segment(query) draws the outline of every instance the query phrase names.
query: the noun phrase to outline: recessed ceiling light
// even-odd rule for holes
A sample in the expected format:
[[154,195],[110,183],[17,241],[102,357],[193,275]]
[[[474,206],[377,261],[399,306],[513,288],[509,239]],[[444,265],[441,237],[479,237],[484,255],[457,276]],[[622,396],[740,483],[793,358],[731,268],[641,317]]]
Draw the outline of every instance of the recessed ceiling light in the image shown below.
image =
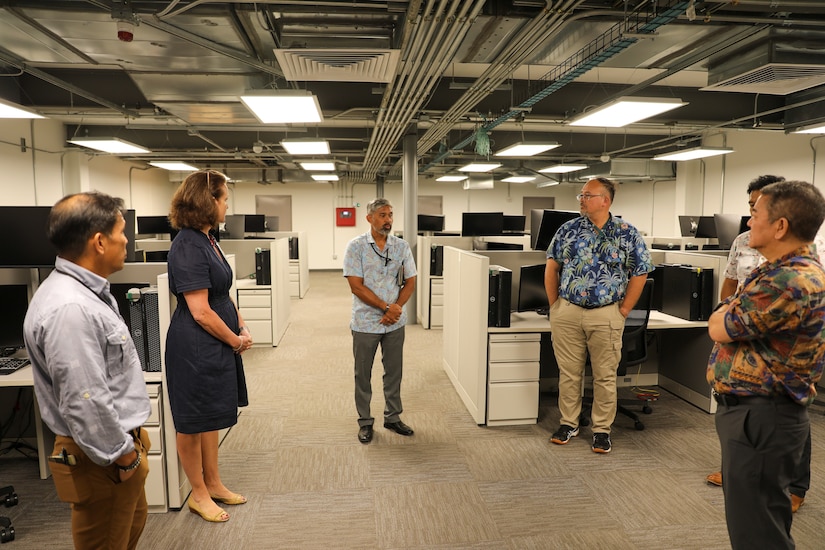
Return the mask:
[[500,163],[471,163],[461,167],[457,169],[460,171],[465,172],[488,172],[493,170],[503,165]]
[[334,174],[312,174],[311,176],[313,180],[318,181],[339,181],[338,175]]
[[462,175],[458,174],[456,175],[444,175],[436,179],[436,181],[445,182],[457,182],[462,181],[467,179],[469,177],[466,175]]
[[148,163],[153,166],[167,170],[174,171],[197,171],[198,168],[186,163],[182,162],[152,161]]
[[241,101],[261,123],[267,124],[274,123],[318,123],[323,121],[323,116],[316,96],[306,90],[253,90],[239,97]]
[[510,176],[502,179],[503,182],[514,183],[523,183],[535,180],[537,176],[521,176],[515,175],[517,176]]
[[335,163],[327,161],[323,162],[318,161],[314,162],[310,161],[311,162],[300,162],[298,163],[304,170],[309,171],[327,171],[327,172],[335,170]]
[[43,119],[44,117],[24,107],[14,103],[0,99],[0,118],[15,119]]
[[280,143],[287,153],[294,155],[326,155],[330,154],[329,144],[326,140],[318,139],[296,139],[292,140],[282,140]]
[[801,127],[791,132],[797,134],[825,134],[825,124],[818,124],[818,125],[807,127]]
[[659,155],[653,157],[653,160],[667,161],[682,161],[691,160],[732,153],[734,150],[730,148],[708,147],[695,147],[692,148]]
[[494,156],[505,157],[527,157],[536,155],[546,151],[560,147],[560,143],[548,142],[519,142],[503,149],[495,154]]
[[570,121],[568,125],[575,126],[602,127],[621,127],[662,113],[688,104],[676,98],[625,97],[621,97],[606,104],[581,114]]
[[549,166],[545,168],[538,170],[541,173],[567,173],[580,170],[587,168],[587,165],[579,164],[556,164],[558,165]]
[[73,144],[113,154],[146,154],[151,152],[151,151],[135,144],[116,138],[74,138],[67,141]]

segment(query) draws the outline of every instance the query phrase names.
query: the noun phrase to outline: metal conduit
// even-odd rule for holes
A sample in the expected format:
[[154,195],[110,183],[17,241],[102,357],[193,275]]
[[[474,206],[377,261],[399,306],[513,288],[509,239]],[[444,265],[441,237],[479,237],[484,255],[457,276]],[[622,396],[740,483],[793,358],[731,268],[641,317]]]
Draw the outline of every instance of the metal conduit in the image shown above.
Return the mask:
[[382,106],[367,152],[364,164],[364,176],[368,178],[377,171],[418,112],[440,76],[440,72],[451,59],[469,28],[469,24],[481,10],[485,2],[481,0],[470,3],[452,0],[449,11],[444,11],[448,0],[442,0],[430,22],[426,16],[432,12],[432,0],[428,5],[423,16],[419,18],[414,38],[394,86],[386,91]]
[[[636,39],[625,39],[620,37],[624,31],[649,33],[657,28],[675,20],[688,3],[681,1],[671,6],[661,14],[644,23],[638,24],[634,27],[628,27],[626,20],[618,23],[549,73],[542,79],[553,83],[521,103],[519,107],[531,107],[554,92],[571,82],[576,78],[635,43]],[[484,125],[483,129],[490,130],[523,111],[511,110],[490,123]],[[438,155],[426,166],[421,169],[422,173],[445,158],[451,155],[453,151],[449,150]],[[475,136],[471,134],[452,148],[460,149],[472,142]]]
[[546,10],[531,21],[499,56],[491,62],[490,67],[478,78],[474,84],[441,118],[438,123],[428,130],[419,142],[418,154],[422,154],[439,142],[450,130],[453,125],[485,97],[488,89],[493,89],[512,74],[513,70],[525,60],[529,54],[549,36],[556,31],[558,21],[562,18],[563,14],[575,8],[583,0],[570,0],[552,13]]

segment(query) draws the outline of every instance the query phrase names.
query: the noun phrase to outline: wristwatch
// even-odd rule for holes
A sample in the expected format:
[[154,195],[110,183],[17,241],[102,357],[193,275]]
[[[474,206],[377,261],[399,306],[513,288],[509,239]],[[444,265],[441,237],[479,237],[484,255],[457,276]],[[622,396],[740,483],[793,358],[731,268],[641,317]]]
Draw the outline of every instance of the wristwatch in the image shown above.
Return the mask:
[[390,308],[390,304],[388,302],[386,306],[384,309],[384,313],[387,313]]
[[135,461],[130,464],[126,466],[122,466],[116,463],[117,468],[121,471],[128,472],[135,470],[139,466],[141,462],[141,456],[140,452],[136,451],[137,453],[137,457]]

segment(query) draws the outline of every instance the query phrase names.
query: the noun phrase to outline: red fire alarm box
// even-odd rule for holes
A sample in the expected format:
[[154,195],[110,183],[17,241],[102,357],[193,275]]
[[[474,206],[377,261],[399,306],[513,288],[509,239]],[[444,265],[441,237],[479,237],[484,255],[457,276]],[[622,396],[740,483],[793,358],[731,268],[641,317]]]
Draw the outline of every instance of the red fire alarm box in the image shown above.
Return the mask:
[[355,207],[336,207],[336,226],[355,226]]

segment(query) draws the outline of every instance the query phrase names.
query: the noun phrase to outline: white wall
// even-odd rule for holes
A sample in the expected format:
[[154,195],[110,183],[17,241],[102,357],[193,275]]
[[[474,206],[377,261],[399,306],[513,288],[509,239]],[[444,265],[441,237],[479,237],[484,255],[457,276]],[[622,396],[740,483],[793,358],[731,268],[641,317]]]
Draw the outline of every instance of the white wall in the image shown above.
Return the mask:
[[[646,234],[660,236],[678,236],[677,214],[708,215],[719,212],[747,215],[746,185],[756,176],[769,173],[810,182],[816,175],[816,185],[825,186],[825,168],[815,173],[815,149],[825,147],[825,139],[756,130],[735,130],[712,136],[706,140],[708,145],[733,147],[736,152],[727,156],[678,164],[676,181],[622,183],[618,188],[613,210]],[[0,125],[0,164],[3,168],[0,190],[5,205],[51,205],[68,192],[93,189],[121,197],[142,216],[168,213],[169,201],[178,184],[170,183],[167,171],[126,162],[110,156],[66,152],[64,125],[48,120],[9,120]],[[292,195],[293,231],[304,231],[308,234],[309,269],[340,269],[348,240],[368,230],[365,207],[375,194],[374,185],[356,184],[296,183],[263,185],[239,182],[233,185],[230,200],[230,213],[254,213],[256,194]],[[540,189],[531,184],[496,184],[495,189],[464,191],[461,183],[439,183],[428,177],[420,177],[418,184],[419,195],[442,195],[446,230],[460,231],[462,211],[502,211],[506,214],[522,214],[522,197],[549,196],[556,197],[556,208],[578,210],[576,197],[581,184],[566,184]],[[385,194],[395,205],[395,230],[403,230],[403,191],[400,183],[386,183]],[[335,207],[356,206],[356,227],[335,227]],[[27,150],[21,153],[20,138],[26,139]]]

